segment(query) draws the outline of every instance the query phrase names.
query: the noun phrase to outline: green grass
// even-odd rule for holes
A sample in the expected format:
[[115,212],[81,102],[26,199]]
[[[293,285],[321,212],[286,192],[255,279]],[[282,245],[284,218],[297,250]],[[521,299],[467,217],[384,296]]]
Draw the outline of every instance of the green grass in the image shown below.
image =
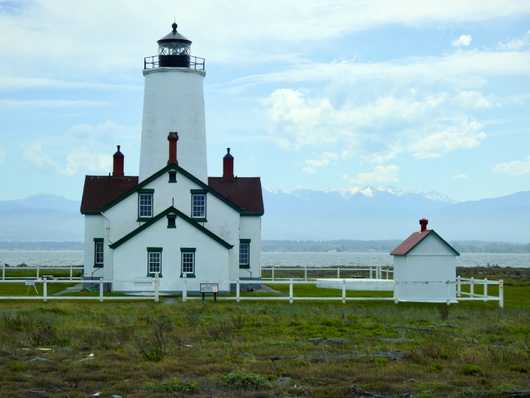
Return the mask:
[[[27,286],[23,283],[0,283],[0,296],[43,296],[43,287],[42,283],[36,283],[35,287],[37,291],[31,286]],[[47,287],[48,295],[53,295],[60,292],[69,287],[73,286],[76,283],[61,283],[59,284],[49,283]]]
[[[21,267],[22,268],[6,268],[5,276],[9,278],[23,278],[36,277],[37,274],[36,269],[29,269]],[[44,268],[44,267],[40,269],[40,276],[50,276],[57,277],[66,278],[70,277],[70,269]],[[72,273],[72,277],[80,277],[83,273],[79,270],[74,269]],[[1,276],[1,269],[0,271],[0,278]]]
[[[355,397],[358,391],[386,395],[410,392],[416,397],[499,397],[513,391],[530,390],[530,285],[512,280],[505,289],[506,307],[501,311],[495,303],[469,302],[450,306],[425,304],[394,304],[390,302],[294,302],[208,302],[171,300],[162,303],[140,302],[71,303],[67,302],[0,302],[0,395],[12,397],[44,396],[51,397],[87,397],[99,391],[104,398],[116,393],[124,397],[301,397]],[[317,294],[310,286],[300,285],[295,290],[295,294]],[[271,286],[282,294],[286,294],[287,285]],[[336,289],[325,290],[321,294],[337,295]]]

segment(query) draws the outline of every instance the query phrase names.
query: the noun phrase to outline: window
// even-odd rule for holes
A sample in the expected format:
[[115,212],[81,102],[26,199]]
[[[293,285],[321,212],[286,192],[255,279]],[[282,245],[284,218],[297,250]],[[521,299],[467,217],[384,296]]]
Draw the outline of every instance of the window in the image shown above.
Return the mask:
[[206,219],[206,191],[200,190],[192,190],[191,203],[191,218]]
[[94,267],[96,267],[100,268],[104,266],[104,242],[103,238],[95,238],[94,241]]
[[149,191],[145,190],[139,192],[138,201],[138,216],[141,220],[141,218],[151,218],[153,215],[153,190]]
[[168,214],[167,217],[168,223],[167,228],[176,228],[176,224],[175,219],[176,221],[176,215],[174,214]]
[[250,239],[241,239],[240,241],[239,254],[239,258],[240,268],[249,268],[250,266]]
[[169,171],[169,181],[167,182],[171,183],[175,183],[177,182],[176,177],[177,174],[176,171]]
[[160,278],[162,275],[162,248],[147,248],[147,277],[155,277],[156,273],[158,273]]
[[195,277],[195,248],[181,248],[181,276],[182,278],[185,274],[186,278]]

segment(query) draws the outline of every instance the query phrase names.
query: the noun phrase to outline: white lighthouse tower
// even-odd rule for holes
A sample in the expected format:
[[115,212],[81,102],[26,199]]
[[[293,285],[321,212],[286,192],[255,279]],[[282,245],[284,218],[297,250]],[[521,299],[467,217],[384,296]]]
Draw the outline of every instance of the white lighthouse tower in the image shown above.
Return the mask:
[[173,23],[171,32],[158,41],[159,55],[145,58],[143,74],[145,78],[144,102],[139,177],[140,182],[154,174],[167,164],[167,142],[168,132],[177,132],[179,137],[178,154],[177,158],[180,166],[207,184],[207,164],[203,81],[205,74],[205,60],[191,55],[190,50],[191,41],[177,32],[177,24]]

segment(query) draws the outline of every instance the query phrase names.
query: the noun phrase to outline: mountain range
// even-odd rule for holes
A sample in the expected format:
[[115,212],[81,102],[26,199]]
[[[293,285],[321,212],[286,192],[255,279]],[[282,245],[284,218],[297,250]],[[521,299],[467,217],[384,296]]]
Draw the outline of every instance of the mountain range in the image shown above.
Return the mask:
[[[290,192],[280,192],[264,191],[265,213],[263,220],[263,238],[270,240],[400,240],[418,228],[418,219],[426,216],[430,221],[429,226],[449,240],[471,240],[530,243],[530,191],[516,193],[501,197],[474,201],[454,202],[442,196],[431,193],[427,194],[397,192],[368,188],[361,191],[353,192],[297,190]],[[52,195],[39,195],[17,200],[0,201],[0,241],[83,241],[83,219],[79,212],[79,202]]]

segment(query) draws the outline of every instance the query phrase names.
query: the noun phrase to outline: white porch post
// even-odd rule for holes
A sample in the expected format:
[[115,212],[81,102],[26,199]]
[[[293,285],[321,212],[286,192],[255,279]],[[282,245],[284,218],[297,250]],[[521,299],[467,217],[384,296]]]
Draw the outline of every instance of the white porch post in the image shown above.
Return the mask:
[[159,291],[160,285],[159,272],[157,272],[155,273],[154,286],[154,300],[155,302],[159,302],[160,298],[159,297]]
[[47,279],[45,277],[43,280],[43,301],[46,302],[47,302],[48,298]]
[[103,302],[104,296],[104,289],[103,280],[99,280],[99,301],[102,302]]
[[504,308],[504,285],[503,280],[499,280],[499,306],[500,308]]
[[240,301],[240,282],[239,278],[236,282],[236,302],[239,303]]
[[187,300],[187,283],[186,274],[183,274],[184,281],[183,282],[182,299],[183,302],[186,302]]
[[293,302],[293,281],[291,278],[289,281],[289,303],[292,304]]
[[487,301],[488,293],[488,280],[487,278],[483,280],[484,284],[483,293],[484,301]]
[[342,281],[342,303],[345,304],[346,302],[346,281],[344,278]]

